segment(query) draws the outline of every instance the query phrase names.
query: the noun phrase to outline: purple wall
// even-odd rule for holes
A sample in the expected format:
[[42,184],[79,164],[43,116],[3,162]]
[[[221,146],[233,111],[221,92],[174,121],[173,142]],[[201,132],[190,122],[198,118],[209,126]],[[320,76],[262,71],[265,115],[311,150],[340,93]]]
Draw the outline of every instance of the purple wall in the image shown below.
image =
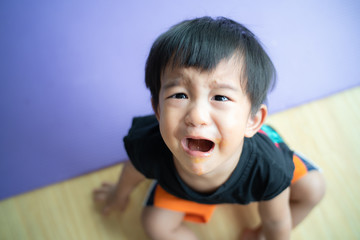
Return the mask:
[[278,70],[279,82],[270,99],[270,111],[275,112],[354,86],[360,85],[359,70],[360,49],[359,45],[360,29],[359,25],[360,1],[339,1],[280,1],[208,1],[93,1],[74,0],[70,1],[0,1],[0,195],[1,199],[76,176],[114,164],[127,158],[121,141],[127,131],[133,116],[151,113],[149,94],[143,83],[143,70],[146,57],[153,40],[170,26],[184,19],[205,15],[230,17],[245,24],[258,35],[268,50]]

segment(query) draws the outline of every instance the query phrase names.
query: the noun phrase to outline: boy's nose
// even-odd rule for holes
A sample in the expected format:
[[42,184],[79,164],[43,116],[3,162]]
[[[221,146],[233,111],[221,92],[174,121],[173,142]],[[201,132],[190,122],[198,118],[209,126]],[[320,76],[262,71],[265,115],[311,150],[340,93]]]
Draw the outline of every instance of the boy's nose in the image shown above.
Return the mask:
[[185,123],[189,126],[197,127],[201,126],[205,126],[209,124],[210,122],[210,115],[208,110],[205,104],[197,103],[193,103],[188,112],[185,119]]

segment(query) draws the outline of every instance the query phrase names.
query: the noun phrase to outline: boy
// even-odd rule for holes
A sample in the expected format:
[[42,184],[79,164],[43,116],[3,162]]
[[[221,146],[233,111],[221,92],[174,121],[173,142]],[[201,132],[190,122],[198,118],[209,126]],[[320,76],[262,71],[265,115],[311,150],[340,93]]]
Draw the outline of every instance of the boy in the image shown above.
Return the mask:
[[117,185],[104,184],[93,192],[95,200],[105,204],[104,211],[105,215],[116,208],[123,210],[126,206],[130,192],[144,179],[149,178],[156,180],[143,211],[142,220],[146,233],[153,239],[197,239],[193,232],[183,224],[184,220],[199,222],[205,222],[209,220],[216,204],[225,203],[246,204],[257,200],[262,224],[257,229],[244,231],[242,239],[289,239],[291,229],[301,222],[310,211],[323,197],[325,190],[324,180],[320,172],[304,158],[290,150],[280,137],[271,127],[263,125],[267,115],[267,108],[263,103],[275,77],[275,70],[271,61],[252,32],[240,24],[229,19],[204,17],[179,23],[163,34],[154,42],[146,63],[146,85],[150,89],[155,116],[135,118],[128,135],[124,138],[125,146],[131,161],[126,162]]

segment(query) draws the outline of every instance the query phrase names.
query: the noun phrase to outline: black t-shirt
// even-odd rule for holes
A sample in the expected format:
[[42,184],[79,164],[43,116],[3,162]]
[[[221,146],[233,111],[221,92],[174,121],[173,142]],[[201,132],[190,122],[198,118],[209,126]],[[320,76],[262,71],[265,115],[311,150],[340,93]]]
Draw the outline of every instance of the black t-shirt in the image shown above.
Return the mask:
[[160,134],[158,122],[154,115],[134,118],[131,129],[128,134],[124,139],[125,147],[131,161],[137,170],[150,179],[156,179],[161,186],[168,192],[180,198],[206,204],[234,203],[245,204],[255,201],[270,200],[279,194],[290,185],[293,176],[294,166],[292,159],[293,153],[283,142],[278,148],[274,144],[266,135],[258,133],[251,138],[245,138],[242,152],[238,164],[229,179],[213,193],[207,194],[199,193],[193,190],[182,181],[175,167],[172,154],[164,142]]

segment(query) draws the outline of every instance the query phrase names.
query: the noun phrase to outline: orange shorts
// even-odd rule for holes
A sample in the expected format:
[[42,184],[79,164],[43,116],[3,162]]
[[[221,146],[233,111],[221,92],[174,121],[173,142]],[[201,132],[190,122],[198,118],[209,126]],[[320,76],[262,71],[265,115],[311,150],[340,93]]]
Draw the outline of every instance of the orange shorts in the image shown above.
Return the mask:
[[[153,206],[170,210],[177,211],[185,213],[184,218],[185,221],[200,223],[205,223],[209,221],[215,209],[216,205],[212,204],[202,204],[191,201],[185,200],[177,197],[167,192],[159,185],[156,182],[153,188],[152,186],[151,192],[146,202],[146,206]],[[296,153],[293,154],[293,160],[295,167],[293,178],[291,184],[295,183],[297,181],[302,177],[306,175],[308,171],[319,169],[303,157]]]
[[295,167],[292,180],[291,183],[292,184],[294,183],[304,176],[310,171],[314,170],[318,170],[320,169],[311,162],[304,157],[302,156],[298,153],[294,153],[293,156],[293,162],[295,166]]

